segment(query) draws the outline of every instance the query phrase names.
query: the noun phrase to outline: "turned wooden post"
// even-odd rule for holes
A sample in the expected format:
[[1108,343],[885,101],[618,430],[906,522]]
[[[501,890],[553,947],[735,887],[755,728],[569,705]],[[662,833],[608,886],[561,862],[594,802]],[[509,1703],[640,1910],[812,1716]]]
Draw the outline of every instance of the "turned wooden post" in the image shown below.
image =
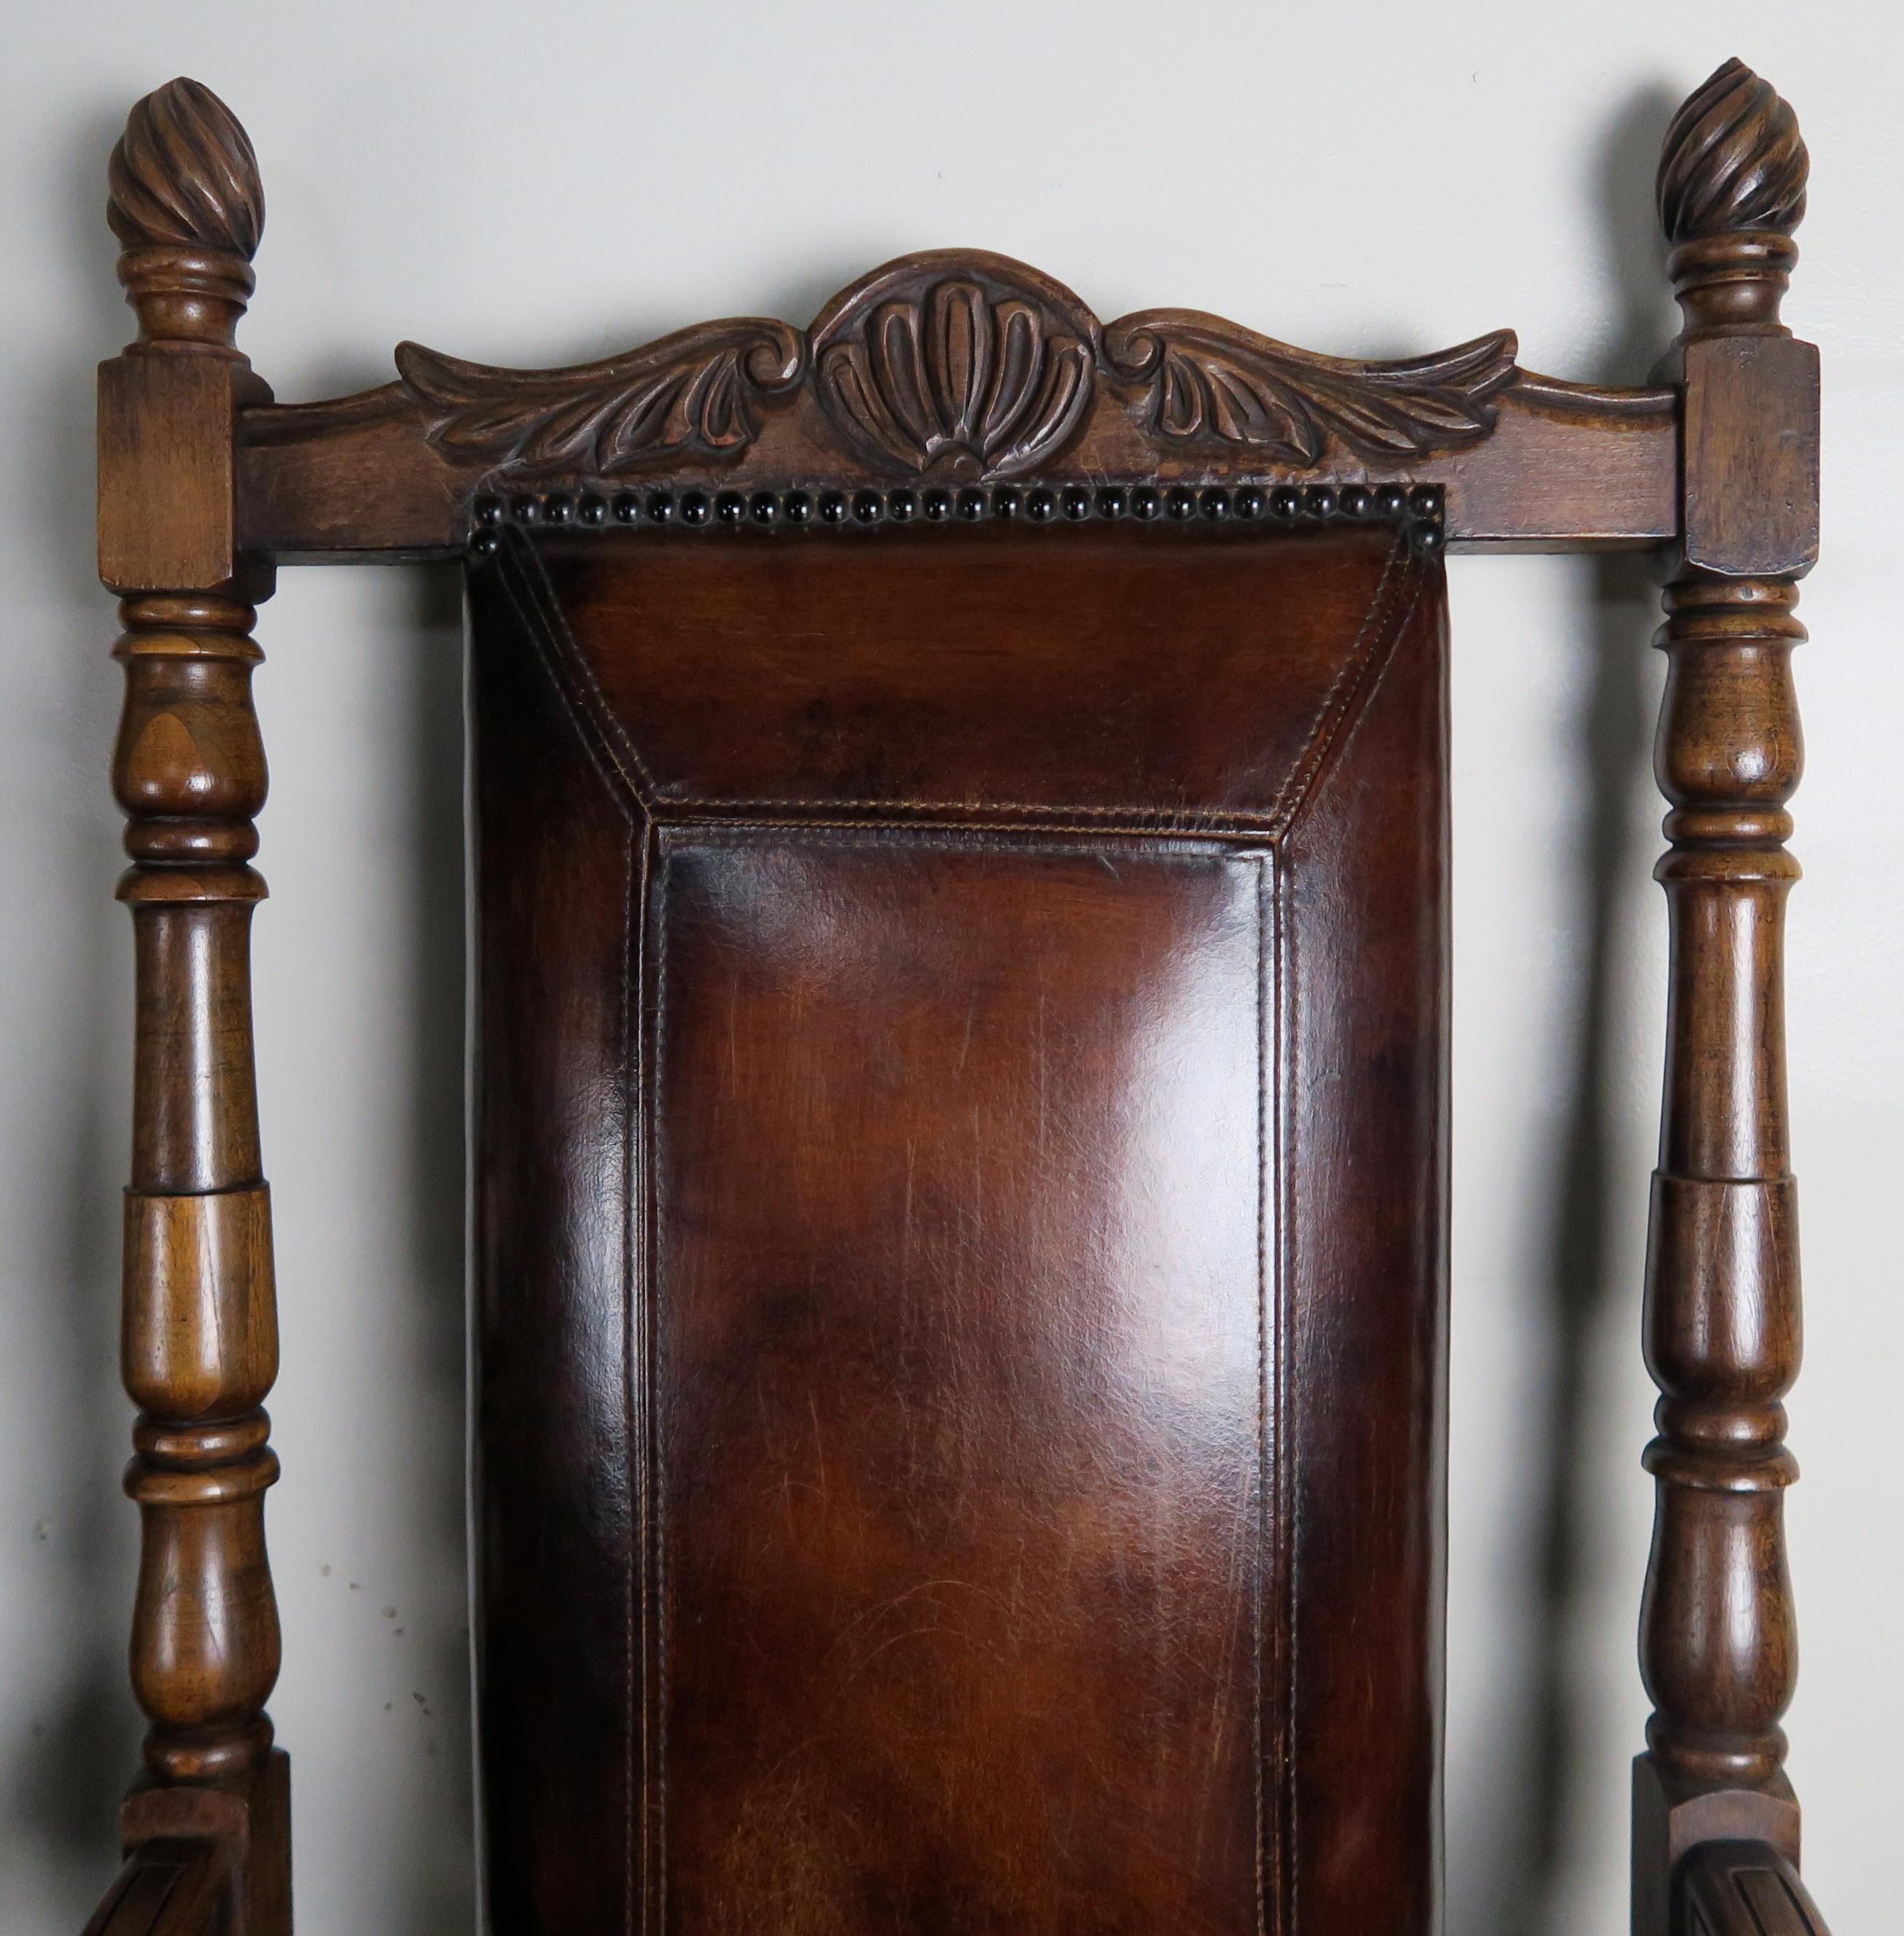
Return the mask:
[[1781,1401],[1799,1369],[1800,1328],[1794,1186],[1789,1166],[1783,1032],[1782,936],[1785,897],[1800,870],[1784,849],[1803,750],[1790,667],[1798,579],[1816,558],[1818,356],[1778,321],[1804,203],[1807,157],[1791,109],[1750,71],[1730,61],[1683,106],[1666,138],[1659,198],[1685,324],[1672,358],[1684,402],[1682,532],[1660,639],[1669,667],[1655,755],[1670,847],[1656,872],[1667,894],[1672,952],[1661,1153],[1653,1194],[1645,1316],[1646,1361],[1661,1393],[1645,1463],[1657,1481],[1656,1522],[1641,1623],[1641,1667],[1654,1709],[1635,1774],[1634,1926],[1637,1936],[1668,1936],[1673,1870],[1689,1849],[1712,1841],[1762,1841],[1797,1865],[1798,1811],[1781,1768],[1797,1652],[1782,1526],[1782,1493],[1794,1477]]
[[281,1936],[289,1929],[287,1768],[263,1709],[280,1667],[280,1628],[263,1539],[263,1493],[277,1475],[263,1404],[277,1365],[269,1200],[260,1168],[250,1011],[249,927],[265,885],[250,866],[267,775],[251,695],[253,608],[271,579],[235,554],[233,440],[238,408],[269,396],[234,345],[264,212],[254,157],[242,128],[207,89],[181,79],[140,101],[111,159],[109,220],[123,247],[119,274],[141,323],[139,340],[101,369],[100,550],[101,579],[120,595],[126,694],[113,772],[133,864],[119,888],[135,922],[137,1033],[132,1178],[126,1205],[122,1361],[125,1386],[139,1408],[126,1486],[141,1511],[142,1553],[131,1646],[132,1686],[150,1720],[144,1776],[127,1801],[123,1829],[127,1847],[215,1844],[230,1871],[232,1928],[245,1936]]

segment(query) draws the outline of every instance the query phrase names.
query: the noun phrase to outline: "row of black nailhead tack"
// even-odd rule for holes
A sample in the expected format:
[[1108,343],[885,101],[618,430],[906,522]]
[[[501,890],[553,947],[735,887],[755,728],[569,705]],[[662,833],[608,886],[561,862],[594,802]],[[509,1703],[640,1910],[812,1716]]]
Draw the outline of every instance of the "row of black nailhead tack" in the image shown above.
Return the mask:
[[619,492],[610,497],[593,492],[480,496],[476,502],[474,549],[487,556],[498,547],[498,528],[507,522],[527,526],[686,525],[692,528],[858,524],[1022,518],[1035,524],[1100,519],[1243,520],[1409,519],[1411,543],[1419,554],[1433,553],[1442,546],[1442,492],[1438,485],[1241,487],[1000,486],[964,489],[755,491]]

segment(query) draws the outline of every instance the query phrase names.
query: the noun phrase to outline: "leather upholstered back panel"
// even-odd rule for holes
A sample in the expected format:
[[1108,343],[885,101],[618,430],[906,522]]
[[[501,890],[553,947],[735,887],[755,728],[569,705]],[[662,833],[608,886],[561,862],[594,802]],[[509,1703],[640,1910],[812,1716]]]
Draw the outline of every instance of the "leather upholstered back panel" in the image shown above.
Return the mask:
[[471,577],[479,905],[477,1265],[480,1715],[487,1890],[498,1936],[1428,1936],[1438,1882],[1445,1076],[1445,607],[1439,566],[1411,561],[1388,526],[1304,533],[1091,527],[510,537]]

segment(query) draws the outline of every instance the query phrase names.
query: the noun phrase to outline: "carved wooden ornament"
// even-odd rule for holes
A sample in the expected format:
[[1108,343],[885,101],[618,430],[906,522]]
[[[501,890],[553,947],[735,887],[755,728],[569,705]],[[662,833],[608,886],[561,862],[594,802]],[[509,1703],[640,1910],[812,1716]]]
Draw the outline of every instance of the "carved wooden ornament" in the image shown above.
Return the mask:
[[407,343],[396,353],[403,390],[422,410],[427,437],[448,456],[483,463],[492,476],[624,477],[653,461],[687,455],[722,461],[739,456],[759,437],[767,412],[806,398],[843,455],[882,476],[979,482],[1046,472],[1074,446],[1097,409],[1128,410],[1139,433],[1158,453],[1212,446],[1258,454],[1267,465],[1314,469],[1334,452],[1376,462],[1457,449],[1486,437],[1496,422],[1491,399],[1517,378],[1515,338],[1503,331],[1430,356],[1388,362],[1330,358],[1294,349],[1214,316],[1175,309],[1138,312],[1104,328],[1070,290],[1025,265],[981,251],[936,251],[901,258],[835,295],[806,332],[767,319],[725,320],[683,331],[629,355],[566,369],[532,373],[468,363]]

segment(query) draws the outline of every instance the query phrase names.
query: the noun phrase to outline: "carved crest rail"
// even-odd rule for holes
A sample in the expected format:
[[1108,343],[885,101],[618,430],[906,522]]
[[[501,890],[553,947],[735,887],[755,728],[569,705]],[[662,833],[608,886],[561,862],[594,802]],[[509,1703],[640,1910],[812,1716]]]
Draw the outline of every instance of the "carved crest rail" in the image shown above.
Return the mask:
[[805,331],[770,318],[732,318],[683,330],[628,354],[566,368],[518,371],[464,361],[411,343],[398,346],[396,383],[332,404],[252,409],[244,422],[244,535],[248,546],[290,559],[368,551],[415,555],[455,549],[468,531],[479,495],[526,490],[597,497],[658,489],[710,502],[791,492],[816,500],[910,483],[954,492],[992,486],[1191,492],[1299,486],[1432,487],[1445,495],[1451,543],[1541,546],[1579,522],[1579,494],[1563,505],[1546,479],[1592,477],[1594,537],[1606,543],[1655,543],[1672,531],[1676,401],[1670,390],[1613,392],[1563,383],[1520,369],[1512,332],[1500,330],[1436,354],[1385,361],[1318,355],[1196,310],[1146,310],[1104,325],[1061,283],[1007,257],[958,250],[922,253],[884,265],[833,298]]

